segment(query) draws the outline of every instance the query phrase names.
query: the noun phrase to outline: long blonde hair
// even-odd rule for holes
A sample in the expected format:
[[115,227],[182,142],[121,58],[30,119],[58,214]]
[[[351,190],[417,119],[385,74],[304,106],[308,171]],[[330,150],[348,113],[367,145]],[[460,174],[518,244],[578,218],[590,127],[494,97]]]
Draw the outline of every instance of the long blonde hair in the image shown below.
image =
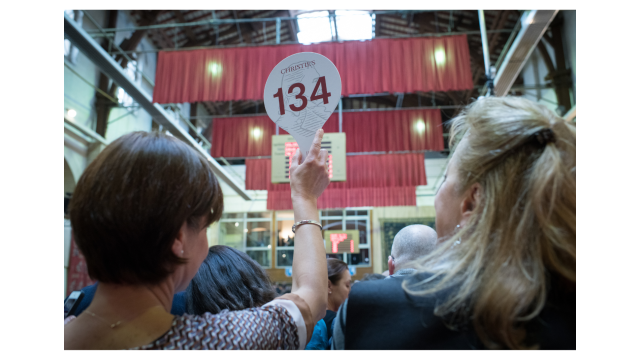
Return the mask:
[[464,137],[468,142],[464,152],[456,154],[459,166],[460,183],[455,192],[466,191],[473,183],[480,183],[481,191],[479,202],[464,228],[442,243],[437,250],[419,261],[419,270],[434,274],[430,278],[416,282],[405,281],[402,286],[409,294],[426,295],[448,288],[455,290],[444,302],[436,307],[435,314],[446,318],[449,325],[454,326],[470,321],[479,337],[488,348],[526,349],[524,324],[538,315],[544,306],[551,274],[574,287],[576,279],[576,135],[575,128],[544,107],[523,98],[507,97],[491,97],[477,101],[466,108],[459,116],[452,120],[450,141],[452,149]]

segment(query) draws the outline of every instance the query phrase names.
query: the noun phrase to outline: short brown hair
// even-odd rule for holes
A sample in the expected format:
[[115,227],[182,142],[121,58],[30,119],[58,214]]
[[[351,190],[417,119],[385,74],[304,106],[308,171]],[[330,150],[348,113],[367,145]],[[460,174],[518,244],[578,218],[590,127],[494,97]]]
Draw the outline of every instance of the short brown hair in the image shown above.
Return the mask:
[[344,271],[344,270],[348,269],[348,265],[343,261],[338,259],[332,258],[328,258],[327,260],[328,278],[333,285],[337,284],[340,280]]
[[176,265],[185,262],[172,252],[172,245],[182,225],[186,222],[191,229],[200,230],[220,219],[223,209],[223,195],[219,184],[207,159],[180,140],[160,133],[134,132],[119,138],[105,148],[87,168],[79,179],[70,204],[70,217],[76,243],[86,259],[89,276],[93,279],[106,283],[129,284],[157,284],[173,272]]

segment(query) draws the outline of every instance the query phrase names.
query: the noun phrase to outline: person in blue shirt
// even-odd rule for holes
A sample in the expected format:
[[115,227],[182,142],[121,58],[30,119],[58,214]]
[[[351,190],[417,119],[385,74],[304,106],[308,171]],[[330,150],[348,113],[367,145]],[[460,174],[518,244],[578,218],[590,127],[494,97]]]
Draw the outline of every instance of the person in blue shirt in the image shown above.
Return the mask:
[[333,321],[340,306],[348,297],[351,287],[351,276],[348,269],[348,265],[344,262],[337,259],[331,258],[327,260],[328,280],[328,298],[326,316],[316,324],[313,331],[312,338],[305,348],[305,350],[328,350],[331,346],[331,338],[333,331]]

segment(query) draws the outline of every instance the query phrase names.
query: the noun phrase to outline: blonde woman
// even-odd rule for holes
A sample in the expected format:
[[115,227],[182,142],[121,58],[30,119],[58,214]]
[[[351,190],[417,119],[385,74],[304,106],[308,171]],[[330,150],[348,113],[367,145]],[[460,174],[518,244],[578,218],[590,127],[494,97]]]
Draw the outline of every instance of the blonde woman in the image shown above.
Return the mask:
[[451,122],[451,144],[454,151],[435,199],[436,227],[441,242],[435,251],[413,264],[420,272],[408,278],[374,282],[361,282],[354,285],[347,302],[340,308],[334,330],[334,349],[576,349],[575,301],[576,267],[576,129],[544,107],[522,98],[500,98],[492,97],[477,101]]

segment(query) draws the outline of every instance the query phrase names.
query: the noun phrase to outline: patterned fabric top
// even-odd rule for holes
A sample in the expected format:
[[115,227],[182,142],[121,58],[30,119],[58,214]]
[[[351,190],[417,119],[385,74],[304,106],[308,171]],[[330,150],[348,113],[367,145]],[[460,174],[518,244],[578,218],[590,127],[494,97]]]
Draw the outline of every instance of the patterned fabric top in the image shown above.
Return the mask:
[[274,305],[269,304],[262,307],[233,312],[226,310],[214,315],[209,313],[199,316],[190,315],[176,316],[170,330],[151,344],[131,349],[135,350],[160,350],[221,349],[261,349],[294,350],[300,347],[297,325],[289,312],[280,304]]

